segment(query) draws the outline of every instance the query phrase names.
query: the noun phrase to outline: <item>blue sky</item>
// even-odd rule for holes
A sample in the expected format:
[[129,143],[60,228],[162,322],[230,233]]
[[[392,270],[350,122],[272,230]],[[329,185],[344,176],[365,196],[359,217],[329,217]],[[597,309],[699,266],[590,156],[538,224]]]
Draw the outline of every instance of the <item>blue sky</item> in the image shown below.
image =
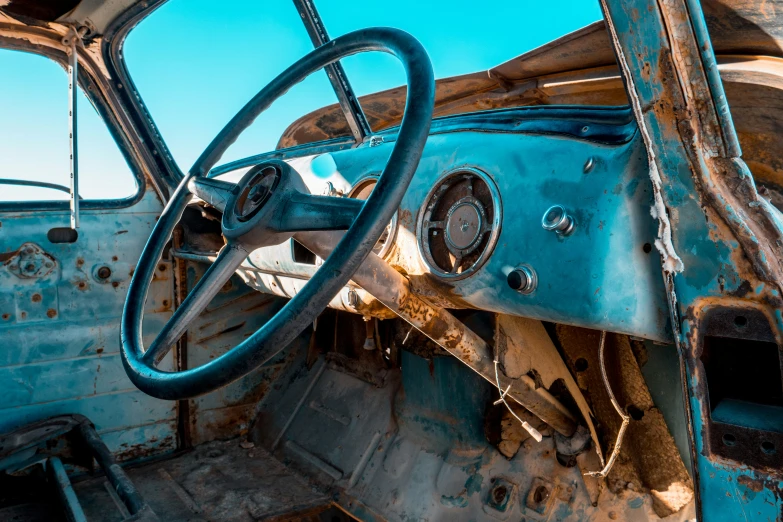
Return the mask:
[[[178,164],[185,170],[234,113],[265,84],[313,47],[290,0],[242,1],[170,0],[135,28],[127,38],[123,51],[131,76]],[[597,1],[562,0],[554,4],[527,1],[503,2],[400,0],[392,4],[383,2],[350,4],[342,0],[317,0],[317,6],[332,38],[367,26],[389,26],[404,29],[419,39],[428,51],[438,78],[485,70],[601,18]],[[0,49],[0,69],[7,80],[0,81],[0,126],[4,126],[0,143],[0,177],[25,178],[67,184],[67,85],[64,70],[46,60]],[[223,162],[273,149],[284,129],[297,118],[313,110],[337,101],[324,73],[318,72],[291,90],[256,121],[223,158]],[[85,99],[80,104],[81,171],[84,197],[121,197],[133,191],[126,168],[98,117]],[[403,70],[393,57],[374,52],[348,58],[342,62],[356,91],[361,95],[404,84]],[[42,197],[42,190],[4,192],[2,199]],[[47,190],[46,197],[60,198]]]

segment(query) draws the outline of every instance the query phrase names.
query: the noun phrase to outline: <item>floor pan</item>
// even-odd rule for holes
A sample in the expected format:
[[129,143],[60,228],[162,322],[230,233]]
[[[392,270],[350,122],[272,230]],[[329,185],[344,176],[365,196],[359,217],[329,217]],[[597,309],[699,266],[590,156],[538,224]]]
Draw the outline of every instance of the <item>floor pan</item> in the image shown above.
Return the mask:
[[[258,447],[244,448],[237,439],[229,441],[215,441],[202,445],[184,455],[125,471],[162,522],[197,521],[220,521],[233,522],[261,520],[323,520],[344,519],[340,513],[331,513],[329,497],[310,486],[305,480],[289,471],[266,451]],[[128,515],[104,478],[96,478],[78,482],[74,486],[89,522],[122,522]]]

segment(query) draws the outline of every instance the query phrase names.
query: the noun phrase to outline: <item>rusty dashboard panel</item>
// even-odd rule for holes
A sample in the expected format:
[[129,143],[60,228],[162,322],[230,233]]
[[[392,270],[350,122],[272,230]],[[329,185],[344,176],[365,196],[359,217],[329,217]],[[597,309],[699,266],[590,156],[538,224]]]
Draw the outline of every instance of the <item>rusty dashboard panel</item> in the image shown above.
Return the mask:
[[[654,249],[656,229],[648,216],[652,200],[647,183],[647,159],[627,108],[573,109],[567,118],[558,109],[542,107],[500,111],[461,118],[446,118],[434,125],[422,161],[399,211],[394,243],[384,258],[409,278],[413,291],[447,308],[474,308],[627,333],[661,341],[671,340],[665,296]],[[423,252],[422,234],[432,234],[419,219],[434,198],[441,198],[444,217],[455,204],[487,221],[489,211],[502,217],[488,228],[496,233],[495,243],[479,238],[472,244],[463,244],[467,261],[474,260],[475,271],[455,274],[434,270]],[[380,171],[393,138],[391,134],[382,145],[289,160],[315,194],[334,189],[347,195],[359,181]],[[317,267],[294,262],[291,245],[256,250],[248,267],[277,276],[293,275],[302,278]],[[466,202],[462,194],[432,193],[432,188],[455,173],[480,173],[496,191]],[[574,222],[574,230],[567,235],[541,225],[549,209],[560,205]],[[538,283],[526,294],[511,285],[516,268],[529,266]],[[245,171],[242,161],[217,170],[217,179],[236,180]],[[491,249],[481,260],[477,251]]]

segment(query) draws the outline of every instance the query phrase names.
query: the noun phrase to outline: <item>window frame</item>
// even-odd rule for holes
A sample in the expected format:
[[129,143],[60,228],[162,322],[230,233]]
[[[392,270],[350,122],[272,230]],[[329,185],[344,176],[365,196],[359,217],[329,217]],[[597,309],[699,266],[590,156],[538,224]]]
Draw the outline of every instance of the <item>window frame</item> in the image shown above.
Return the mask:
[[[136,192],[123,198],[109,199],[80,199],[80,211],[105,210],[127,208],[140,201],[148,190],[147,177],[132,151],[131,141],[116,118],[108,100],[102,96],[102,90],[93,75],[96,65],[88,54],[80,49],[79,54],[78,84],[85,96],[95,109],[119,150],[128,167],[131,174],[136,182]],[[0,49],[21,52],[41,57],[67,69],[67,54],[56,47],[0,35]],[[63,211],[70,211],[70,201],[66,200],[0,201],[0,212]],[[67,94],[67,82],[63,81],[63,97]],[[37,40],[49,35],[36,32]]]

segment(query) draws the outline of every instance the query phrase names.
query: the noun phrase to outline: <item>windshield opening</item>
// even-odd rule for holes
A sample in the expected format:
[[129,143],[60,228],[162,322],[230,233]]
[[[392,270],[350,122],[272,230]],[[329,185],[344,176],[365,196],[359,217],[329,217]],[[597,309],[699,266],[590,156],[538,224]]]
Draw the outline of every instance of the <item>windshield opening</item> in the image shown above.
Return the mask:
[[[314,47],[292,1],[280,0],[272,2],[226,1],[216,6],[215,2],[171,0],[155,11],[128,35],[123,53],[131,76],[180,168],[187,170],[216,134],[257,91]],[[447,6],[415,0],[402,0],[391,9],[381,4],[353,8],[338,0],[320,0],[316,5],[331,38],[368,26],[391,26],[410,32],[423,43],[432,60],[437,79],[486,70],[601,18],[598,4],[569,0],[560,6],[554,18],[549,7],[522,3],[477,9],[474,1],[456,0]],[[299,118],[338,101],[325,73],[319,71],[300,83],[258,118],[220,160],[220,164],[288,146],[280,140],[285,130]],[[356,95],[361,96],[405,85],[404,70],[394,57],[381,53],[362,53],[341,61]],[[314,131],[308,127],[308,142],[341,136],[351,137],[346,120],[339,111],[329,112],[329,121],[316,122]],[[383,119],[372,116],[378,108],[367,105],[364,109],[376,132],[385,126]],[[316,128],[322,123],[323,133]]]

